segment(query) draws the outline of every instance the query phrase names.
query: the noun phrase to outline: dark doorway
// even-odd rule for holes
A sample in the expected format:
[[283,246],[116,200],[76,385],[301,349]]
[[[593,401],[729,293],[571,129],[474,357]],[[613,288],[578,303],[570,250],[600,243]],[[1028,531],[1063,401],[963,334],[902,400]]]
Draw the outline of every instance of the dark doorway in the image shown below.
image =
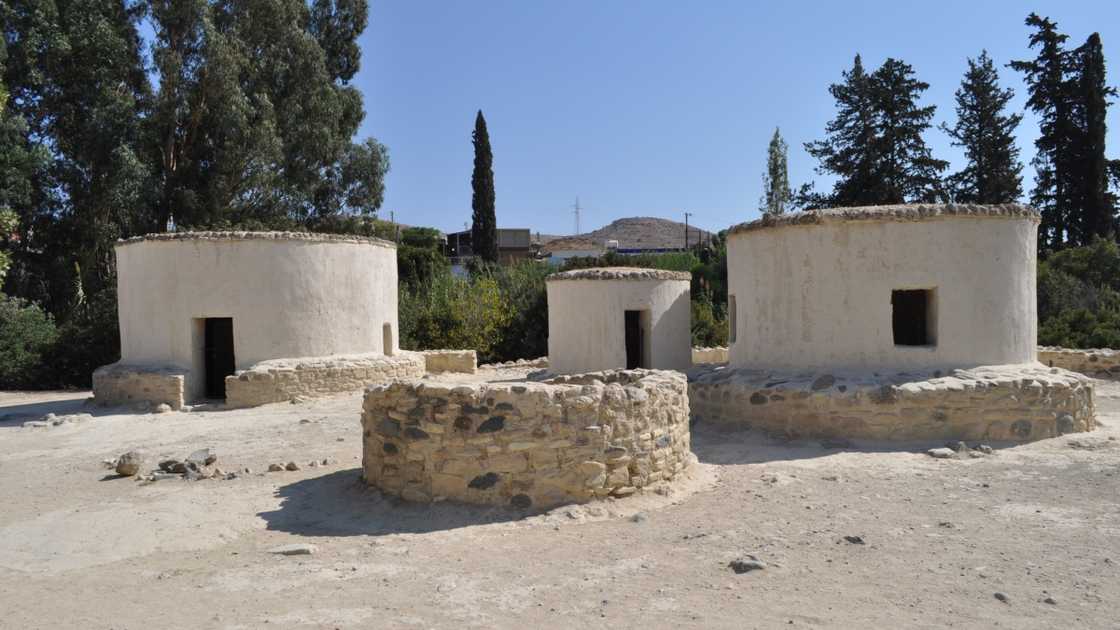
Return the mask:
[[216,399],[225,399],[226,395],[225,384],[225,377],[234,374],[235,370],[234,344],[233,339],[232,318],[205,318],[204,354],[205,384],[205,394],[207,398]]
[[894,290],[891,297],[893,338],[895,345],[912,346],[935,346],[933,303],[933,290],[918,289],[920,290]]
[[642,311],[626,310],[625,315],[625,336],[626,358],[626,369],[632,369],[646,367],[643,360],[644,338],[644,332],[642,326]]

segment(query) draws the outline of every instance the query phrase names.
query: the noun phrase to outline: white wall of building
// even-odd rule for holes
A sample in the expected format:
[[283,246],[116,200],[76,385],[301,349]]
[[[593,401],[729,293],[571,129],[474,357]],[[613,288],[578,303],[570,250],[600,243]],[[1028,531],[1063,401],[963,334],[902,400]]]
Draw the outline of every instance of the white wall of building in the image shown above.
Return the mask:
[[576,279],[572,280],[548,280],[547,287],[549,318],[549,359],[551,371],[562,374],[579,373],[626,367],[625,324],[625,310],[649,311],[644,321],[647,327],[649,367],[656,369],[688,369],[691,364],[690,305],[690,283],[684,280],[636,279]]
[[398,347],[397,267],[395,245],[380,241],[329,239],[313,236],[189,238],[178,234],[176,238],[137,240],[117,244],[119,314],[122,364],[177,366],[191,370],[186,390],[196,395],[201,385],[201,368],[202,318],[231,317],[233,321],[234,353],[238,371],[269,359],[384,352],[384,324],[391,325],[391,352]]
[[[946,216],[915,220],[830,220],[816,224],[780,225],[730,233],[728,241],[729,293],[736,301],[736,338],[730,346],[730,363],[735,366],[804,369],[825,367],[848,368],[898,368],[955,367],[1032,362],[1036,360],[1036,219],[1028,217]],[[936,344],[932,346],[895,346],[892,330],[892,289],[936,289]]]

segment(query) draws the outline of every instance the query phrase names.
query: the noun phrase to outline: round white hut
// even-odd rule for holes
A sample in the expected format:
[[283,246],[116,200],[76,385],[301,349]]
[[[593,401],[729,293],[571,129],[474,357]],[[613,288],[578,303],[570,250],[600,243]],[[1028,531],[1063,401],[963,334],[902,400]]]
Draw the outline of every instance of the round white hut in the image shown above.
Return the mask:
[[1036,235],[1040,215],[1029,207],[1010,205],[918,205],[845,208],[775,216],[732,227],[728,235],[729,313],[731,328],[729,362],[734,366],[773,369],[851,368],[872,370],[953,367],[1027,363],[1036,361]]
[[691,363],[690,332],[690,273],[661,270],[619,267],[582,269],[554,274],[547,278],[547,295],[549,314],[549,363],[552,372],[570,374],[622,368],[687,369]]
[[[266,232],[189,232],[149,235],[119,242],[116,247],[121,348],[121,362],[95,372],[95,397],[109,403],[143,400],[183,404],[182,400],[225,398],[227,377],[272,360],[317,357],[322,365],[303,364],[325,375],[333,368],[321,359],[340,355],[365,358],[394,355],[398,346],[396,245],[379,239],[336,235]],[[181,391],[176,402],[175,387]]]

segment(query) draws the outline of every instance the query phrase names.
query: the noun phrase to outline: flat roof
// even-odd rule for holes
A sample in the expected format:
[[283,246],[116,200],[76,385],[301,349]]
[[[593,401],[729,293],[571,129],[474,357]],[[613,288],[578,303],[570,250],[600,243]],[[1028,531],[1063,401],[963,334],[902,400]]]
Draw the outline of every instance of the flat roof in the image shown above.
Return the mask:
[[297,241],[365,244],[394,248],[398,247],[394,242],[378,238],[356,235],[321,233],[266,231],[189,231],[183,232],[154,233],[118,240],[116,244],[118,247],[134,243],[145,242],[178,241],[243,241],[252,240]]
[[729,229],[729,235],[782,226],[813,225],[836,222],[874,221],[881,222],[910,222],[948,218],[995,218],[1040,220],[1040,212],[1029,206],[1011,203],[990,205],[976,204],[908,204],[829,208],[777,215],[765,215],[759,219],[735,225]]
[[593,268],[578,269],[549,275],[546,281],[567,280],[659,280],[692,281],[690,272],[673,271],[658,269],[630,267],[599,267]]

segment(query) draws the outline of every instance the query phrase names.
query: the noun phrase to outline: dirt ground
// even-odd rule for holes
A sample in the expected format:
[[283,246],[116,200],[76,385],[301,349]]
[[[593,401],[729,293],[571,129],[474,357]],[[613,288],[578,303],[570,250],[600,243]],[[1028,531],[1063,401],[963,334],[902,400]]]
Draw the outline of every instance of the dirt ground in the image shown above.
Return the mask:
[[[0,628],[573,628],[775,628],[1120,628],[1120,384],[1098,383],[1099,430],[997,450],[987,458],[939,460],[923,454],[932,444],[862,444],[828,449],[816,442],[782,443],[751,432],[722,433],[701,425],[694,428],[693,446],[700,463],[686,482],[669,497],[653,495],[558,509],[540,516],[448,504],[415,506],[384,498],[360,482],[359,394],[295,405],[281,404],[246,410],[151,414],[99,410],[82,405],[88,393],[0,393]],[[233,480],[139,482],[117,476],[102,463],[129,449],[141,449],[151,464],[207,446],[225,471],[253,470]],[[93,413],[91,418],[57,426],[23,427],[46,414]],[[268,551],[293,542],[315,544],[313,555],[283,556]],[[736,575],[727,564],[752,554],[767,568]],[[263,473],[269,463],[299,462],[300,471]],[[307,462],[326,458],[335,463],[311,469]]]

